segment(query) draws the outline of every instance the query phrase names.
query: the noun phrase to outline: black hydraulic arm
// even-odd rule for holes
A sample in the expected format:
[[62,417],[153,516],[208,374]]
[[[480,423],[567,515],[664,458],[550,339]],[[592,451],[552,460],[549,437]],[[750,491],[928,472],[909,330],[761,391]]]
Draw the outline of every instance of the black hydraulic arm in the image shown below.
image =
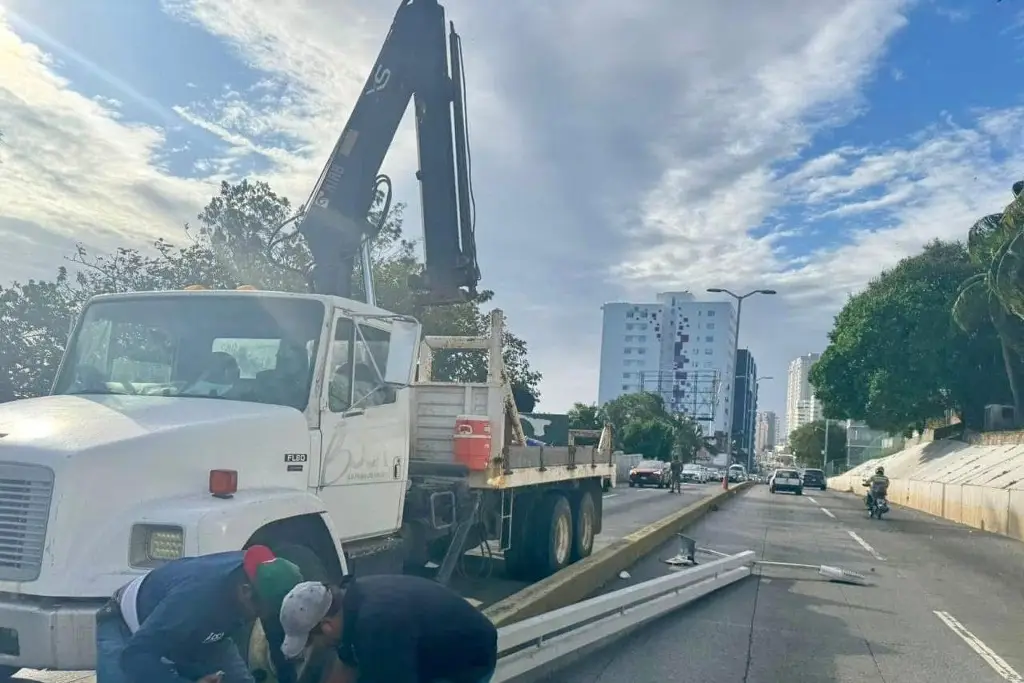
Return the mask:
[[473,224],[460,40],[453,27],[448,35],[443,7],[435,0],[403,0],[371,73],[318,182],[298,227],[313,257],[312,286],[316,292],[351,298],[352,278],[363,240],[374,237],[380,226],[370,223],[368,215],[377,190],[383,182],[390,193],[390,180],[378,173],[411,99],[415,107],[425,260],[424,274],[411,283],[431,303],[453,303],[475,294],[479,280]]

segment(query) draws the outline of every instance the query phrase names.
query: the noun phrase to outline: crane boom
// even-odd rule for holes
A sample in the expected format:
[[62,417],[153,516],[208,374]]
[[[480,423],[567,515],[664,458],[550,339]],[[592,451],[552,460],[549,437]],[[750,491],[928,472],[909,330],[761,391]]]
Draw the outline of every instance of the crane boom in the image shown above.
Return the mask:
[[365,240],[372,239],[381,227],[369,221],[369,213],[379,187],[384,184],[390,197],[390,179],[378,173],[411,100],[414,105],[419,167],[425,264],[423,274],[410,283],[430,304],[454,303],[475,295],[480,278],[474,236],[460,39],[453,26],[447,31],[444,8],[435,0],[402,0],[375,64],[322,173],[298,227],[313,257],[312,287],[316,292],[351,298],[354,267]]

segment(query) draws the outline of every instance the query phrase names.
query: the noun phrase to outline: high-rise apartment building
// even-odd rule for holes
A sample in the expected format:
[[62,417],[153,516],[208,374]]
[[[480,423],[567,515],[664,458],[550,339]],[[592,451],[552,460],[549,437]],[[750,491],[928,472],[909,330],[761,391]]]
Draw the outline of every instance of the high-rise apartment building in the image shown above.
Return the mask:
[[813,421],[823,419],[821,404],[815,397],[808,378],[811,367],[821,358],[819,353],[809,353],[790,361],[787,382],[786,425],[786,437],[801,426]]
[[740,462],[752,467],[755,436],[755,419],[757,408],[757,365],[749,349],[738,349],[737,356],[733,397],[733,434],[734,450]]
[[731,409],[735,368],[736,321],[733,303],[698,301],[690,292],[667,292],[658,294],[654,303],[608,303],[604,305],[598,402],[603,404],[625,394],[645,391],[661,394],[669,411],[686,414],[701,423],[706,435],[727,431],[732,417]]
[[764,453],[775,448],[778,435],[778,418],[774,411],[763,411],[757,413],[755,432],[755,453],[760,454]]

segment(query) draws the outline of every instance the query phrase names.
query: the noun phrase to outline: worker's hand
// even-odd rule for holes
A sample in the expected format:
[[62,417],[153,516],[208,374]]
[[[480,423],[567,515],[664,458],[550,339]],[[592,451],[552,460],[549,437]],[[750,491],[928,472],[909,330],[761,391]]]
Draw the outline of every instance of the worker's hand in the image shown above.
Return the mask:
[[199,679],[196,683],[221,683],[224,673],[223,671],[219,671],[214,673],[206,675]]

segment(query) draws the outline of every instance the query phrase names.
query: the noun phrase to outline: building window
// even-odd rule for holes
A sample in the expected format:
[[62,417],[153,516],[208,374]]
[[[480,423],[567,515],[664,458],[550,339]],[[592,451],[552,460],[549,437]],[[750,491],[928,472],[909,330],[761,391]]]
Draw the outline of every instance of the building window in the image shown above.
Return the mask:
[[706,336],[705,339],[705,341],[710,343],[714,341],[714,336]]
[[710,330],[715,328],[715,324],[713,323],[708,323],[706,327],[706,329]]
[[646,342],[647,338],[646,335],[639,335],[636,339],[640,342]]
[[713,349],[712,349],[709,348],[704,350],[705,355],[713,355]]
[[627,372],[623,372],[625,373],[622,373],[622,378],[625,379],[629,379],[631,373]]
[[626,327],[626,330],[633,330],[634,328],[634,324],[630,323],[627,323],[625,327]]
[[646,354],[646,349],[644,348],[639,348],[638,347],[637,352],[639,355],[643,355]]
[[714,317],[716,314],[717,313],[713,310],[709,310],[708,313],[708,317]]
[[622,391],[628,391],[629,389],[629,385],[622,385],[621,387]]
[[634,319],[634,313],[631,311],[626,314],[626,318],[629,319]]
[[624,337],[624,341],[627,342],[631,342],[633,341],[635,337],[632,335],[627,335]]

